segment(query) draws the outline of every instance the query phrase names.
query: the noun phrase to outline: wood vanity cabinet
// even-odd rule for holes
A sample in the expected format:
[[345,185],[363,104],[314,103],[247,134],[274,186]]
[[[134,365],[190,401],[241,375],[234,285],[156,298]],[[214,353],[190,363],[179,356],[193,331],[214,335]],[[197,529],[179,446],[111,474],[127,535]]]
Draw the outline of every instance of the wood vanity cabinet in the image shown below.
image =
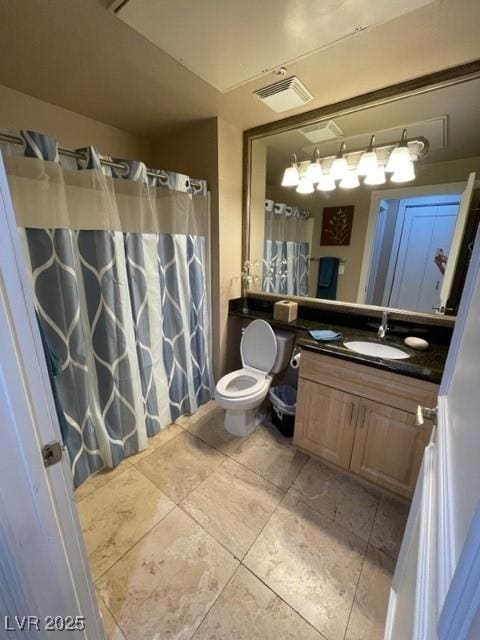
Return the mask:
[[357,420],[359,405],[359,398],[339,390],[305,379],[300,379],[294,442],[298,446],[345,469],[349,468],[355,433],[355,425]]
[[428,407],[436,405],[438,388],[435,384],[359,364],[304,350],[301,360],[294,442],[298,448],[356,474],[399,495],[412,497],[424,450],[430,438],[432,423],[426,422],[422,427],[414,424],[417,404]]

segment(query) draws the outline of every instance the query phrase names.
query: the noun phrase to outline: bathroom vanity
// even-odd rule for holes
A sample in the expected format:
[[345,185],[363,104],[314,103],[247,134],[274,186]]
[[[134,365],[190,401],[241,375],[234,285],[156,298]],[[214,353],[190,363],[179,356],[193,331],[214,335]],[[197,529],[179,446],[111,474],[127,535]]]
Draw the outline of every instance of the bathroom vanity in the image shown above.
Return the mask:
[[[382,311],[332,308],[318,301],[313,307],[307,303],[299,304],[299,317],[293,322],[287,323],[273,319],[273,297],[255,294],[248,298],[248,310],[239,299],[230,303],[231,335],[235,342],[240,341],[241,327],[257,318],[265,319],[274,329],[287,330],[296,333],[296,347],[301,349],[294,442],[298,449],[404,498],[412,497],[424,452],[432,433],[432,422],[426,419],[421,426],[416,423],[417,407],[435,408],[454,321],[444,318],[421,318],[395,311],[390,312],[388,332],[384,341],[378,340],[377,333]],[[346,347],[352,341],[407,351],[410,357],[396,360],[358,353]],[[344,340],[328,342],[315,341],[309,334],[310,330],[330,328],[344,335]],[[430,344],[426,351],[414,351],[406,348],[404,342],[406,335],[422,336]],[[297,385],[294,370],[290,369],[286,383]]]
[[424,450],[430,438],[433,423],[426,420],[423,425],[416,425],[416,411],[418,405],[429,407],[435,406],[439,386],[431,382],[333,357],[317,351],[303,349],[300,366],[294,443],[298,448],[363,478],[401,496],[412,497]]

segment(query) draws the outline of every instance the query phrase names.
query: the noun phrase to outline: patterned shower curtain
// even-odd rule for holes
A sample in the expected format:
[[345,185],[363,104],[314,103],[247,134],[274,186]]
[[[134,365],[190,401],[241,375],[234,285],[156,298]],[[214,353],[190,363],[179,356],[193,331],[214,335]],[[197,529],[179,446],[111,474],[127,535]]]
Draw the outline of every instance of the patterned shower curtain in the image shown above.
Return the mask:
[[[101,467],[112,467],[147,446],[147,439],[183,414],[190,414],[211,397],[210,334],[208,294],[208,198],[205,182],[192,180],[186,176],[159,171],[152,177],[141,162],[117,160],[126,170],[110,169],[101,164],[98,151],[92,147],[78,150],[83,157],[72,166],[63,157],[60,165],[57,141],[48,136],[26,131],[21,133],[25,142],[24,157],[5,159],[18,221],[29,258],[36,308],[64,440],[70,457],[75,487]],[[107,219],[98,225],[88,203]],[[82,215],[93,220],[91,229],[82,225]],[[52,226],[38,219],[51,216]],[[71,224],[64,220],[74,210]],[[202,221],[194,219],[198,211]]]
[[264,244],[263,273],[263,291],[271,293],[304,296],[308,295],[309,251],[310,253],[309,243],[265,239]]
[[283,203],[276,203],[271,200],[265,200],[265,232],[263,266],[262,288],[264,292],[291,295],[308,296],[308,282],[311,235],[312,230],[310,216],[308,210],[291,207]]

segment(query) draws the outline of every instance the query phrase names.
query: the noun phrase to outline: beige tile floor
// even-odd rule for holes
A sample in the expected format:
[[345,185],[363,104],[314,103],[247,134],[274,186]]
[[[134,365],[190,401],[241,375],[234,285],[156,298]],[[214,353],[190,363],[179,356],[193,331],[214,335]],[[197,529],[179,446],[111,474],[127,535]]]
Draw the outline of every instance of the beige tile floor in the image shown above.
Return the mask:
[[108,640],[378,640],[382,639],[390,584],[409,508],[396,500],[387,498],[299,452],[278,433],[264,426],[247,438],[237,439],[223,430],[223,412],[211,402],[189,418],[182,418],[150,441],[148,450],[128,459],[113,471],[97,473],[76,491],[81,522]]

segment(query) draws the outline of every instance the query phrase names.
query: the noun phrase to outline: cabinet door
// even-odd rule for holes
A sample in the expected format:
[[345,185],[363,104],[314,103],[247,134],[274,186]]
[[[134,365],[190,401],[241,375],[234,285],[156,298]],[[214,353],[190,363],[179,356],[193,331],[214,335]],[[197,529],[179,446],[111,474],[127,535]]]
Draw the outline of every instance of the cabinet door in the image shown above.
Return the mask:
[[424,451],[430,437],[431,423],[427,423],[422,427],[416,426],[414,415],[404,411],[366,400],[361,400],[357,427],[350,469],[357,474],[400,495],[410,497],[413,493]]
[[359,404],[359,399],[355,396],[323,385],[300,378],[299,383],[297,408],[298,412],[295,427],[294,444],[306,451],[323,458],[345,469],[349,468],[353,445],[354,436]]

